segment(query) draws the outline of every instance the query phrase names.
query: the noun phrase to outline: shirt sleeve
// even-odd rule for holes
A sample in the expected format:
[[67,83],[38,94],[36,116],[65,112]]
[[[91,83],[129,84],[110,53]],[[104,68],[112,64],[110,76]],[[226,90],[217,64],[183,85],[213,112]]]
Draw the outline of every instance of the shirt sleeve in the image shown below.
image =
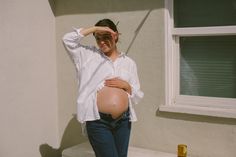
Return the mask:
[[84,36],[84,35],[81,34],[80,31],[82,28],[78,28],[80,29],[74,29],[74,31],[72,32],[66,33],[63,37],[63,42],[66,49],[70,55],[75,64],[79,65],[81,67],[83,64],[85,62],[92,56],[95,51],[95,47],[93,46],[85,46],[80,43]]
[[138,75],[137,71],[137,67],[135,63],[136,62],[133,62],[132,71],[132,76],[131,85],[130,83],[132,91],[130,97],[132,103],[134,104],[138,104],[141,99],[143,98],[144,94],[140,89],[140,84]]

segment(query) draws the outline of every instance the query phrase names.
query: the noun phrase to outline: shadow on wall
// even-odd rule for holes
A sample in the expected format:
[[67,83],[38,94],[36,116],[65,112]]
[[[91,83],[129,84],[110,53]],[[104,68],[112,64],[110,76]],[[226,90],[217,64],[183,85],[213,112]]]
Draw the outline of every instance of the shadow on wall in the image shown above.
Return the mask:
[[58,16],[70,14],[81,14],[88,13],[86,14],[95,13],[118,12],[123,12],[141,10],[151,10],[161,8],[163,8],[164,4],[164,0],[98,0],[100,1],[94,0],[85,0],[87,1],[81,0],[48,0],[52,10],[55,16]]
[[63,135],[61,143],[59,148],[57,149],[56,149],[51,146],[47,144],[44,144],[40,145],[39,150],[42,157],[61,157],[62,155],[62,151],[65,149],[86,141],[87,141],[87,139],[86,137],[82,135],[82,131],[80,123],[77,120],[75,115],[69,122],[67,126]]

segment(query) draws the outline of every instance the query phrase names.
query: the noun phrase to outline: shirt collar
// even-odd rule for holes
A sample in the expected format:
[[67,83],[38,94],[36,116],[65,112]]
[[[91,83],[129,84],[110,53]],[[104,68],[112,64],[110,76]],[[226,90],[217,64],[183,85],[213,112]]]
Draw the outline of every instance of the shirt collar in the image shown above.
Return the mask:
[[[125,57],[126,54],[124,52],[120,52],[118,56],[118,58]],[[105,58],[109,60],[111,59],[105,55],[101,50],[99,50],[100,54]]]
[[125,53],[124,52],[120,52],[119,55],[119,57],[125,57]]

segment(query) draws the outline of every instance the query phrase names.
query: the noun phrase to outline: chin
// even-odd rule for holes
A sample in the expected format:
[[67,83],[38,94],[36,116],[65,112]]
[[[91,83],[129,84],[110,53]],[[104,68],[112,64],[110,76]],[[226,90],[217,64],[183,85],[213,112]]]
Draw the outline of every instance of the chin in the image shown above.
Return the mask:
[[102,49],[102,51],[105,55],[106,54],[110,52],[110,49]]

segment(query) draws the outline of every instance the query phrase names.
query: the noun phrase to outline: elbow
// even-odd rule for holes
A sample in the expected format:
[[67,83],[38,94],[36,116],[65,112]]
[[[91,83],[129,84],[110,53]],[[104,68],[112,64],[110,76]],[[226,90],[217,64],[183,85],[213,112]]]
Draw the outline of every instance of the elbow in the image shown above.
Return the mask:
[[66,43],[68,40],[68,34],[65,34],[62,38],[63,43]]

